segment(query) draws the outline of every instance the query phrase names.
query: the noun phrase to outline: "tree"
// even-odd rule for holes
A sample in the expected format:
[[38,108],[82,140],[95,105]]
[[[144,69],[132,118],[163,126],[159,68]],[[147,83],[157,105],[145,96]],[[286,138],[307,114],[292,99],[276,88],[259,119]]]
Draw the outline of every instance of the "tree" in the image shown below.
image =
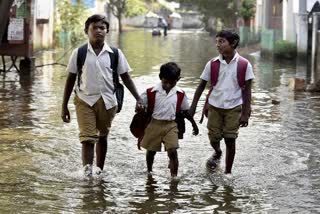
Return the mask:
[[122,31],[122,18],[123,16],[128,17],[130,17],[142,14],[146,12],[146,7],[143,1],[141,0],[109,0],[109,6],[113,15],[118,19],[119,32],[121,33]]
[[196,4],[200,13],[203,15],[203,20],[206,25],[210,18],[215,18],[222,22],[225,27],[235,27],[236,21],[238,16],[240,16],[246,21],[250,20],[250,18],[254,16],[255,0],[228,0],[230,1],[222,0],[179,0],[180,3],[185,4]]
[[244,19],[245,25],[246,26],[250,26],[250,20],[253,16],[254,18],[255,13],[256,1],[254,0],[242,0],[239,8],[239,12],[240,16]]
[[79,0],[77,4],[72,4],[70,0],[60,0],[55,2],[57,2],[56,8],[55,27],[54,31],[55,33],[55,37],[57,38],[61,32],[65,37],[67,34],[70,36],[70,40],[72,45],[75,45],[79,40],[84,39],[84,23],[90,12]]
[[196,4],[199,11],[203,16],[203,21],[206,25],[206,29],[208,30],[208,26],[207,26],[209,19],[214,18],[219,21],[223,23],[224,26],[232,27],[235,26],[237,14],[235,0],[228,1],[222,0],[196,0],[198,1],[190,0],[179,0],[181,4],[185,4],[189,5],[192,4]]

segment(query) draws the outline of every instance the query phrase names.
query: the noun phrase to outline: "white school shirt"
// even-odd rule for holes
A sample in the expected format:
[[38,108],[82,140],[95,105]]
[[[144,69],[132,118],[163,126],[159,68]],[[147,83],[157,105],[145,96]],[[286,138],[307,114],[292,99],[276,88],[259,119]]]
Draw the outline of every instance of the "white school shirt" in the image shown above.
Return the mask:
[[[237,66],[238,60],[240,55],[236,52],[233,58],[228,65],[221,54],[217,57],[212,60],[218,59],[220,62],[219,75],[217,83],[213,88],[208,101],[210,105],[218,108],[227,109],[231,109],[237,106],[242,104],[242,94],[241,89],[238,83],[237,72]],[[211,59],[206,65],[200,77],[202,79],[206,81],[211,81]],[[254,75],[252,65],[248,62],[245,79],[246,80],[254,79]]]
[[[168,94],[166,92],[162,87],[162,83],[160,83],[153,87],[152,92],[156,91],[154,110],[152,116],[154,119],[171,121],[175,120],[176,115],[177,97],[177,91],[182,92],[183,92],[181,89],[176,86],[172,88]],[[183,98],[181,106],[181,110],[187,110],[189,109],[189,105],[188,100],[186,94],[185,94],[184,98]],[[146,91],[141,94],[141,95],[144,105],[148,105],[148,100]]]
[[[88,43],[88,48],[85,62],[84,63],[82,71],[81,78],[80,91],[78,85],[78,78],[76,82],[75,90],[78,97],[92,107],[99,99],[102,95],[106,108],[106,109],[110,109],[117,105],[116,97],[114,93],[114,89],[113,76],[110,61],[109,52],[113,52],[106,42],[98,56],[95,53],[89,41]],[[120,49],[118,49],[119,56],[118,63],[117,71],[118,75],[128,72],[132,71],[124,55]],[[67,71],[71,73],[78,73],[77,64],[77,60],[78,48],[73,51],[71,56],[67,67]]]

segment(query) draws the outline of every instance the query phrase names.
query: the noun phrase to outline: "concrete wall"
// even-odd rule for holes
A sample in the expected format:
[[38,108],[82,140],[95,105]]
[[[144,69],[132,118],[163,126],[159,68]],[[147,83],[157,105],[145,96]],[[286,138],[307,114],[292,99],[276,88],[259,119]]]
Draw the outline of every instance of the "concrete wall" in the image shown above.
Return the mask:
[[283,26],[283,40],[286,40],[291,42],[296,43],[296,31],[295,18],[293,10],[293,4],[299,2],[296,0],[289,0],[287,1],[283,1],[283,18],[282,16],[283,22],[282,20]]
[[[171,25],[173,29],[190,28],[199,28],[203,27],[203,23],[201,19],[201,15],[200,15],[196,13],[181,13],[181,19],[177,18],[172,18],[172,25]],[[136,16],[136,17],[127,18],[123,19],[123,24],[134,27],[144,27],[148,28],[157,27],[158,23],[158,19],[159,18],[155,17]]]
[[200,14],[196,13],[180,13],[180,14],[182,17],[183,24],[182,25],[183,28],[199,28],[204,27],[204,25],[201,18],[202,18]]
[[[146,20],[145,16],[141,15],[142,16],[137,16],[128,18],[124,18],[123,20],[123,24],[126,25],[136,27],[143,27],[146,21]],[[155,25],[157,25],[158,20],[156,17]],[[152,25],[148,26],[151,27],[151,26]]]
[[53,35],[54,25],[53,27],[54,19],[54,0],[35,0],[35,13],[34,22],[33,33],[34,31],[33,38],[34,48],[35,50],[52,47],[53,43]]

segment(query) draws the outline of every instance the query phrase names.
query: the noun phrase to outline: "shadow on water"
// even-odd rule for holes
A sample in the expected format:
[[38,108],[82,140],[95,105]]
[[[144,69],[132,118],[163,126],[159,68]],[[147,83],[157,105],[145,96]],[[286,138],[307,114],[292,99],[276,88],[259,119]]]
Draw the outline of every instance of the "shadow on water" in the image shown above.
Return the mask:
[[[78,132],[72,97],[70,100],[71,124],[62,124],[60,117],[60,109],[66,73],[63,66],[50,66],[39,68],[29,76],[21,76],[15,72],[1,73],[0,79],[0,213],[38,213],[159,213],[163,212],[182,213],[266,213],[319,212],[320,190],[320,148],[318,143],[320,126],[320,95],[303,92],[293,92],[288,89],[288,79],[297,75],[298,67],[291,62],[278,63],[250,55],[246,55],[252,62],[256,77],[253,87],[253,112],[249,128],[241,129],[237,145],[237,151],[232,180],[230,182],[223,174],[207,175],[205,168],[206,159],[213,153],[207,138],[206,124],[199,125],[200,133],[197,137],[192,136],[190,123],[187,123],[187,132],[180,143],[179,156],[179,180],[171,180],[167,166],[168,158],[164,152],[157,153],[154,165],[154,175],[147,176],[144,151],[137,150],[135,140],[129,133],[128,123],[134,112],[134,98],[126,90],[124,108],[116,117],[110,134],[105,172],[101,175],[89,180],[83,178],[81,170],[81,146],[78,141]],[[175,61],[182,67],[182,78],[179,84],[186,92],[190,103],[204,65],[211,57],[216,55],[212,39],[207,34],[193,31],[177,32],[169,32],[168,37],[152,37],[149,31],[138,30],[125,32],[121,37],[113,33],[108,36],[112,44],[119,44],[133,69],[132,75],[140,92],[158,82],[158,71],[161,64],[170,61]],[[37,64],[50,63],[64,55],[63,51],[45,52],[37,57]],[[203,95],[198,106],[198,111],[204,102]],[[67,63],[70,52],[61,62]],[[195,116],[197,122],[200,118],[199,111]]]

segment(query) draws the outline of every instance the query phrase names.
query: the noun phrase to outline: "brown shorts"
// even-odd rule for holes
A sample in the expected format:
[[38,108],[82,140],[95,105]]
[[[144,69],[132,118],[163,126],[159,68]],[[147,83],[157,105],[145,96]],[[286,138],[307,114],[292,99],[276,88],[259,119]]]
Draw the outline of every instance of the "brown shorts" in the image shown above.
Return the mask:
[[168,121],[152,119],[145,130],[145,133],[140,146],[150,151],[161,151],[161,143],[163,143],[165,147],[166,150],[175,148],[179,148],[178,139],[178,132],[177,125],[175,121]]
[[97,142],[99,136],[107,136],[110,130],[112,121],[114,119],[116,112],[116,107],[106,110],[105,104],[102,98],[102,96],[92,107],[86,103],[77,96],[75,96],[74,101],[76,112],[79,129],[80,133],[79,134],[80,142],[88,141],[93,143]]
[[208,119],[207,127],[208,129],[208,135],[211,143],[217,142],[221,142],[219,141],[223,138],[234,138],[234,139],[238,137],[239,125],[239,121],[241,114],[241,105],[231,109],[223,109],[214,107],[210,105],[209,104]]

